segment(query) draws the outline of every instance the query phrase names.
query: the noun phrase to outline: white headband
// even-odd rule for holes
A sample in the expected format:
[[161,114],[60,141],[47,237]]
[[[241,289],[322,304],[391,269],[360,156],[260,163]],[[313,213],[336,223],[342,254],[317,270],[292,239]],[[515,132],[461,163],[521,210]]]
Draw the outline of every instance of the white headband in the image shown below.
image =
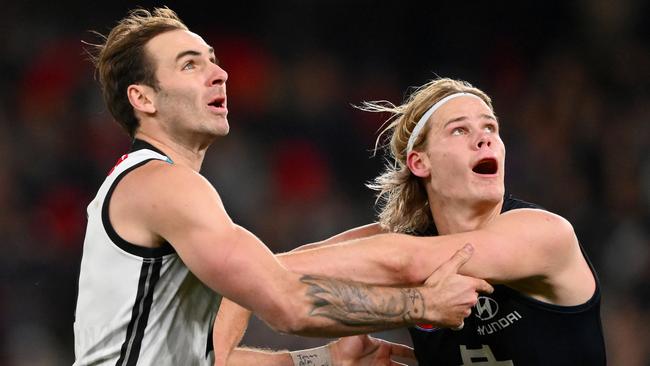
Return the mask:
[[419,120],[413,130],[409,138],[407,145],[406,153],[408,154],[412,150],[416,140],[429,119],[433,113],[448,101],[457,97],[464,96],[469,96],[477,98],[482,100],[480,97],[472,93],[463,92],[459,92],[447,96],[443,98],[431,106],[423,115]]

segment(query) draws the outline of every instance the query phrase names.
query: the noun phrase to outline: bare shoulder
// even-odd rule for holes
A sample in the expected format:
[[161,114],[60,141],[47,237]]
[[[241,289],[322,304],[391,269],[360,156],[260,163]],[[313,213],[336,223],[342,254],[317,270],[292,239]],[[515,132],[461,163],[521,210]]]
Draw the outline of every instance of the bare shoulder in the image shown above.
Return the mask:
[[111,219],[117,231],[127,239],[131,238],[135,242],[154,243],[170,239],[166,232],[167,228],[182,226],[189,228],[189,224],[201,224],[201,220],[208,216],[215,218],[225,215],[219,195],[214,188],[203,176],[187,167],[171,164],[161,161],[151,161],[125,176],[115,189],[110,209]]
[[570,222],[561,216],[544,210],[534,209],[516,209],[503,214],[495,222],[495,226],[506,230],[506,227],[513,227],[517,234],[527,246],[528,254],[538,263],[542,263],[539,269],[546,282],[554,290],[549,292],[540,291],[537,297],[544,301],[562,305],[575,305],[583,303],[591,297],[595,290],[595,280],[581,249],[573,227]]
[[567,229],[572,227],[568,220],[559,215],[546,210],[531,208],[520,208],[508,211],[500,215],[499,219],[520,221],[518,220],[536,222],[541,225],[559,225]]
[[122,185],[122,189],[133,194],[133,198],[140,198],[145,201],[155,201],[163,205],[167,203],[173,204],[180,199],[185,200],[192,200],[196,195],[204,199],[208,196],[218,197],[217,193],[213,186],[202,176],[198,173],[187,167],[168,163],[161,161],[152,161],[134,171],[124,178]]
[[492,245],[505,249],[498,254],[491,253],[495,256],[502,256],[505,262],[513,264],[523,270],[518,272],[527,273],[532,276],[539,276],[546,277],[554,275],[565,268],[574,264],[581,255],[577,239],[572,226],[565,218],[545,210],[524,208],[512,210],[502,214],[497,217],[480,231],[481,235],[487,234],[492,240]]
[[509,232],[515,232],[519,237],[531,242],[540,244],[546,247],[550,247],[570,245],[576,245],[577,241],[572,224],[563,217],[548,211],[539,209],[523,208],[509,211],[498,216],[488,227]]

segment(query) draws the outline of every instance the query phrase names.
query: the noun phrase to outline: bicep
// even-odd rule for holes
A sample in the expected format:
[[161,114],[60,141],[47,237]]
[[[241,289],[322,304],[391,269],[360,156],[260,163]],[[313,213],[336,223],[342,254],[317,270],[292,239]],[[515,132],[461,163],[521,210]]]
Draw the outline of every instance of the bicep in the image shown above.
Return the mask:
[[168,187],[184,186],[184,195],[179,195],[171,189],[159,192],[160,202],[164,202],[164,206],[152,211],[149,223],[154,231],[171,244],[186,265],[201,281],[214,290],[253,310],[258,310],[268,304],[274,297],[266,295],[274,291],[279,292],[279,288],[286,284],[287,272],[262,242],[250,232],[232,222],[225,210],[214,188],[201,178],[182,173],[184,177],[169,177]]
[[282,287],[288,273],[280,264],[267,247],[251,233],[243,228],[236,225],[228,226],[220,229],[214,228],[194,228],[185,233],[181,233],[170,241],[188,267],[200,280],[213,289],[218,292],[251,310],[258,311],[277,294],[282,294]]

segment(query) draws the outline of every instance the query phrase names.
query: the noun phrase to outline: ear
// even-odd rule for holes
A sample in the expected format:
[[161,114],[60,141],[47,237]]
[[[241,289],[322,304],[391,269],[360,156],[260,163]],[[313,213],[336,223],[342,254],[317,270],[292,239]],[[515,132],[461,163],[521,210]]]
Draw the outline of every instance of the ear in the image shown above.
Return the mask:
[[430,174],[430,165],[428,157],[425,152],[414,151],[410,151],[407,156],[407,165],[411,171],[414,175],[421,178],[427,178]]
[[144,113],[151,114],[156,112],[156,108],[153,99],[154,92],[152,88],[144,85],[136,84],[132,84],[127,88],[127,92],[128,98],[130,103],[136,111],[139,111]]

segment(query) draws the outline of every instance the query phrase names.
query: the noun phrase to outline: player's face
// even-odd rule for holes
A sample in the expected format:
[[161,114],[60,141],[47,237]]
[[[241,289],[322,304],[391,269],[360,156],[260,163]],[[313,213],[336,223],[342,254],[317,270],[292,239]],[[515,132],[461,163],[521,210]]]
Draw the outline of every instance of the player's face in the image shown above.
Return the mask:
[[448,101],[432,115],[431,126],[427,136],[427,155],[430,162],[430,181],[434,195],[450,199],[467,201],[471,204],[478,202],[498,203],[504,196],[504,173],[505,147],[499,135],[499,127],[496,117],[487,104],[478,98],[463,96]]
[[227,73],[218,65],[212,48],[198,35],[185,30],[175,30],[160,34],[149,41],[146,47],[149,57],[153,60],[160,89],[155,95],[156,116],[164,129],[173,136],[180,138],[213,137],[226,135],[229,130],[227,116],[226,87]]

